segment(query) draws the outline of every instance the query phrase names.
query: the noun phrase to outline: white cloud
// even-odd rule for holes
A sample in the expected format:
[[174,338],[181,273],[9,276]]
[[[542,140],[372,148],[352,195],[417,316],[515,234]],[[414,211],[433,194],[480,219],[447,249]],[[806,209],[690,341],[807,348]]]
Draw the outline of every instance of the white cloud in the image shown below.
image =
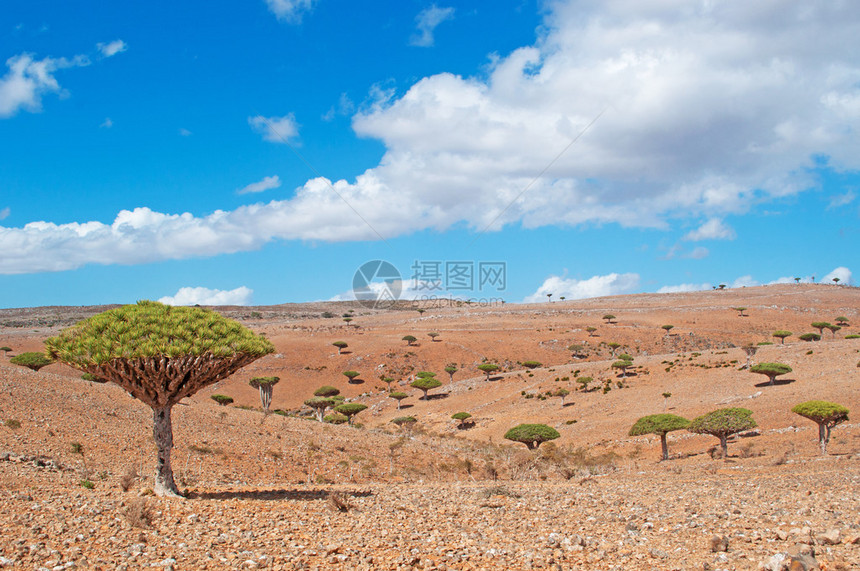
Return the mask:
[[166,296],[159,299],[159,302],[170,305],[183,306],[199,304],[200,305],[211,305],[215,306],[232,305],[238,305],[242,306],[251,304],[253,290],[244,286],[231,290],[225,290],[211,289],[203,287],[181,287],[174,296]]
[[298,126],[292,113],[282,117],[265,117],[260,115],[248,118],[249,125],[257,132],[262,135],[264,140],[276,143],[288,143],[290,140],[298,135]]
[[292,23],[300,23],[303,13],[311,10],[317,0],[265,0],[271,12],[276,15],[278,19]]
[[5,207],[1,209],[0,210],[0,220],[3,220],[8,217],[11,213],[11,209],[9,207]]
[[736,237],[735,231],[724,223],[720,218],[711,218],[700,226],[699,228],[686,234],[683,239],[690,241],[715,240],[715,239],[732,240]]
[[106,58],[111,57],[119,53],[126,51],[128,48],[127,44],[123,41],[119,39],[108,43],[98,43],[97,46],[102,56]]
[[100,127],[110,129],[113,125],[114,124],[111,118],[107,117],[100,125]]
[[[398,300],[410,300],[423,299],[427,296],[435,296],[439,298],[451,299],[455,299],[459,297],[447,291],[441,291],[433,284],[420,280],[404,280],[392,280],[389,284],[382,281],[372,281],[367,284],[369,291],[380,299],[385,299],[384,295],[391,291],[399,291]],[[352,301],[357,299],[353,290],[348,290],[332,297],[326,301]]]
[[695,283],[685,283],[676,285],[664,286],[658,289],[656,293],[677,293],[701,291],[706,290],[710,290],[713,286],[709,283],[693,284]]
[[429,47],[434,45],[434,30],[442,23],[453,18],[455,10],[452,7],[440,8],[434,4],[420,12],[416,17],[416,25],[417,31],[410,39],[410,45],[421,47]]
[[853,285],[852,276],[852,272],[846,267],[838,267],[823,277],[821,281],[823,283],[834,283],[832,278],[838,278],[841,285]]
[[732,288],[751,287],[762,285],[750,275],[746,275],[738,278],[733,282],[731,286]]
[[710,252],[708,248],[702,247],[696,247],[688,254],[685,257],[692,259],[697,259],[695,260],[703,259],[708,256]]
[[185,128],[180,128],[178,132],[180,136],[187,137],[192,135],[191,131]]
[[524,303],[547,302],[547,294],[552,293],[554,298],[559,299],[562,295],[568,299],[581,299],[630,293],[638,287],[640,279],[637,273],[628,273],[622,274],[612,273],[607,275],[598,275],[585,280],[579,280],[554,276],[547,278],[537,291],[523,299]]
[[257,193],[272,189],[278,188],[282,185],[278,175],[266,176],[262,180],[250,184],[237,191],[238,194]]
[[0,118],[11,117],[22,109],[32,112],[40,112],[42,98],[45,94],[61,92],[61,88],[54,75],[56,71],[67,68],[88,66],[90,62],[86,56],[76,56],[71,59],[62,58],[58,59],[47,57],[37,61],[31,54],[24,53],[9,58],[6,62],[9,71],[0,80]]
[[856,196],[853,191],[849,191],[842,194],[834,195],[830,197],[829,203],[827,209],[833,209],[840,208],[846,206],[850,204],[855,200]]

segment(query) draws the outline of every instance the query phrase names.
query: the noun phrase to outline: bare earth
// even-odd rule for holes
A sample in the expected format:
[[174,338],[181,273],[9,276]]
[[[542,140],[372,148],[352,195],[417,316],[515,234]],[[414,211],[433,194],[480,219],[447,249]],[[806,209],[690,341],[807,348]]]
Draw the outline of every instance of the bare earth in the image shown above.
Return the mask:
[[[216,309],[268,336],[278,349],[221,384],[207,388],[174,409],[174,470],[188,500],[167,500],[148,496],[154,459],[150,410],[115,386],[82,381],[78,372],[57,364],[33,373],[0,359],[0,564],[17,569],[117,568],[438,569],[781,569],[804,551],[823,569],[860,569],[860,391],[860,339],[843,339],[860,331],[860,288],[794,284],[681,294],[648,294],[531,305],[463,306],[369,310],[348,302]],[[638,417],[666,411],[689,418],[729,405],[751,408],[759,427],[729,442],[729,459],[711,457],[716,438],[679,431],[669,435],[671,460],[660,463],[657,437],[626,436]],[[42,349],[42,340],[103,307],[0,310],[0,343],[18,352]],[[355,418],[359,426],[321,424],[306,418],[301,403],[323,384],[338,386],[347,397],[370,407]],[[852,410],[850,421],[835,428],[826,458],[818,455],[816,424],[790,412],[792,405],[811,399],[836,401]],[[560,431],[561,438],[533,452],[502,438],[507,429],[522,422],[546,423]],[[794,369],[769,387],[766,378],[740,369],[748,359],[739,346],[766,341],[751,360],[784,362]],[[271,408],[287,413],[263,416],[250,377],[279,375]],[[841,315],[851,324],[813,344],[797,340],[816,321],[834,322]],[[433,370],[444,384],[425,399],[407,384],[411,373]],[[613,369],[612,341],[634,357],[634,368],[625,378]],[[394,387],[411,394],[399,412],[379,376],[395,377]],[[474,426],[463,430],[449,417],[460,410],[473,414]],[[413,431],[399,430],[390,420],[406,414],[418,419]],[[503,366],[489,381],[476,367],[486,360]],[[227,393],[243,408],[218,406],[208,397]],[[770,334],[779,328],[794,332],[782,346]],[[546,393],[563,387],[571,391],[565,402]],[[361,382],[350,384],[341,372],[358,370]],[[583,375],[594,378],[589,392],[578,391]],[[350,344],[341,356],[331,343],[339,339]],[[520,362],[538,360],[544,366],[529,371]],[[581,358],[572,356],[569,345],[582,344]],[[453,384],[442,368],[456,364]],[[407,333],[419,338],[414,347],[401,340]],[[353,322],[348,326],[340,316],[352,310]],[[745,318],[730,308],[746,306]],[[661,325],[675,325],[667,336]]]

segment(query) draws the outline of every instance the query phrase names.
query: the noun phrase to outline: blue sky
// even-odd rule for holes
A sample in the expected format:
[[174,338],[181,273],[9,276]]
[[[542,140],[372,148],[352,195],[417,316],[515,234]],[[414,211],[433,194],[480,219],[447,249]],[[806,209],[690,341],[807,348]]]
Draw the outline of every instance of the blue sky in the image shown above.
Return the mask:
[[[860,34],[860,5],[844,3],[701,1],[678,5],[658,0],[362,3],[333,0],[271,0],[101,3],[8,0],[0,21],[0,205],[0,307],[123,303],[145,298],[181,303],[267,304],[349,298],[356,269],[368,260],[389,260],[401,272],[405,297],[431,294],[527,301],[640,292],[693,290],[769,283],[796,277],[852,283],[860,234],[860,137],[860,56],[848,48]],[[468,290],[435,286],[427,268],[464,267],[475,270],[483,263],[505,263],[506,283]]]

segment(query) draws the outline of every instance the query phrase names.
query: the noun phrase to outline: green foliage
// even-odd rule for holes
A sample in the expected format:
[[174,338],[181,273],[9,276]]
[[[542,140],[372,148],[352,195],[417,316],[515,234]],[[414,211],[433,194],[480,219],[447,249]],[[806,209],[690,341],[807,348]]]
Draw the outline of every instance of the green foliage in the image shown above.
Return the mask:
[[388,393],[388,397],[396,400],[401,401],[409,397],[408,393],[397,391],[396,391]]
[[767,376],[772,384],[777,376],[783,375],[792,372],[792,368],[786,364],[771,362],[764,362],[753,366],[748,370],[752,373],[761,374]]
[[409,427],[413,425],[417,422],[416,418],[412,416],[403,416],[395,418],[389,421],[400,427]]
[[613,319],[616,319],[616,316],[612,314],[606,314],[601,318],[604,319],[607,323],[611,323]]
[[735,311],[737,311],[740,317],[742,317],[744,316],[744,312],[748,309],[745,307],[733,307],[732,309]]
[[275,376],[271,376],[263,377],[253,377],[249,382],[250,386],[258,389],[262,386],[272,386],[276,385],[280,381],[279,377]]
[[690,426],[690,421],[682,417],[671,414],[656,414],[643,417],[637,420],[629,432],[629,436],[637,436],[649,434],[661,435],[673,431],[685,429]]
[[751,416],[753,411],[743,408],[723,408],[711,412],[693,419],[688,428],[690,432],[703,434],[707,434],[719,437],[723,437],[754,428],[758,426]]
[[457,412],[450,417],[455,420],[464,421],[473,416],[470,413],[466,412]]
[[674,325],[667,324],[661,326],[667,333],[668,334],[674,327]]
[[554,429],[544,424],[521,424],[512,428],[505,433],[504,438],[508,440],[525,444],[529,450],[539,448],[541,443],[559,438],[560,434]]
[[348,347],[348,343],[347,343],[343,341],[336,341],[332,343],[332,345],[340,349]]
[[444,371],[447,373],[452,374],[458,371],[457,367],[453,365],[449,365],[444,368]]
[[336,406],[334,410],[339,413],[347,417],[351,425],[353,417],[362,411],[367,409],[367,405],[359,403],[347,403]]
[[43,353],[39,352],[25,352],[11,358],[10,363],[28,368],[34,371],[37,371],[43,367],[50,365],[53,361]]
[[[843,326],[843,327],[848,325],[848,320],[849,319],[843,316],[840,316],[835,319],[837,325]],[[0,348],[1,351],[4,348]]]
[[9,428],[13,430],[15,430],[21,427],[21,422],[15,419],[7,419],[4,421],[4,425]]
[[77,442],[72,442],[70,445],[70,449],[71,453],[75,454],[84,455],[84,451],[83,446],[81,443]]
[[324,422],[334,424],[341,424],[346,423],[350,420],[347,416],[339,413],[331,413],[333,414],[326,415],[323,419]]
[[407,345],[411,345],[418,340],[417,339],[416,337],[412,335],[405,335],[402,339],[402,340],[407,342]]
[[422,390],[424,394],[423,397],[426,401],[427,397],[427,392],[432,389],[441,386],[442,384],[439,380],[432,377],[418,377],[409,385],[415,388]]
[[542,363],[538,361],[534,360],[528,360],[530,361],[525,361],[521,363],[523,366],[529,369],[534,369],[542,366]]
[[569,390],[564,388],[560,388],[558,389],[552,393],[552,396],[563,397],[565,397],[570,394]]
[[4,351],[4,355],[13,350],[12,348],[7,346],[2,346],[4,347],[0,347],[0,351]]
[[427,335],[432,339],[430,340],[435,341],[436,339],[440,334],[437,332],[428,332]]
[[261,356],[274,352],[274,348],[270,341],[252,332],[237,322],[226,318],[210,310],[197,307],[176,307],[150,301],[141,301],[95,315],[65,330],[59,335],[44,341],[49,353],[56,359],[75,367],[84,368],[91,365],[101,365],[118,358],[129,359],[158,356],[176,357],[209,354],[219,357],[230,357],[238,354]]
[[92,490],[95,486],[95,484],[91,481],[87,479],[85,479],[80,481],[80,486],[86,489]]
[[360,376],[360,372],[349,370],[351,371],[344,371],[342,374],[348,378],[351,383],[354,379],[355,379]]
[[304,401],[305,405],[313,409],[325,409],[334,406],[336,402],[333,398],[327,397],[316,396],[311,398]]
[[221,406],[226,406],[234,402],[233,398],[229,396],[221,394],[214,394],[209,397]]
[[818,341],[822,338],[820,334],[812,333],[806,333],[799,336],[799,339],[803,341],[809,342],[814,341]]
[[845,336],[845,339],[860,339],[860,334],[850,334]]
[[818,321],[817,322],[813,322],[812,321],[811,326],[819,330],[819,334],[823,334],[823,329],[828,328],[832,325],[828,322]]
[[90,373],[84,373],[80,376],[83,380],[96,383],[106,383],[107,380]]
[[809,419],[819,424],[834,426],[848,420],[848,416],[849,410],[843,406],[832,402],[816,400],[801,403],[793,407],[791,411],[799,415]]
[[435,378],[436,374],[432,372],[426,371],[420,371],[415,373],[415,377],[419,379],[426,378]]
[[340,390],[334,386],[324,385],[317,389],[313,394],[317,397],[332,397],[340,394]]
[[477,368],[485,373],[487,377],[487,380],[489,380],[491,373],[498,371],[500,369],[499,365],[492,363],[485,363],[478,366]]
[[588,385],[593,381],[593,377],[587,376],[577,378],[577,382],[580,386],[581,390],[586,391],[588,390]]
[[780,340],[783,345],[786,338],[791,336],[792,332],[784,330],[776,330],[772,335],[773,337],[781,339]]

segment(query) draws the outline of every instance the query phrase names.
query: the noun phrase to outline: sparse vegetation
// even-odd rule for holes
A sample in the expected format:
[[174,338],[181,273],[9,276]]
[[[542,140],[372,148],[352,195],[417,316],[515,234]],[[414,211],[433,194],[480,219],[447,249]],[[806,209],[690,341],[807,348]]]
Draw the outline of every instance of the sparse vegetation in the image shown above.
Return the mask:
[[393,399],[397,401],[397,409],[400,410],[401,408],[401,401],[409,397],[408,393],[402,392],[397,391],[395,392],[389,392],[388,397]]
[[253,377],[249,382],[250,386],[259,390],[261,404],[265,415],[269,415],[269,409],[271,402],[273,392],[273,388],[280,380],[278,376]]
[[338,354],[342,354],[343,349],[345,349],[349,346],[347,342],[341,341],[336,341],[331,344],[334,346],[338,349]]
[[471,414],[467,412],[458,412],[453,414],[451,418],[460,422],[458,425],[460,428],[464,428],[467,425],[468,419],[472,418]]
[[813,328],[818,329],[819,335],[819,339],[822,334],[823,336],[823,329],[828,328],[832,325],[828,322],[820,321],[815,321],[817,322],[812,322],[811,325]]
[[607,324],[613,323],[613,320],[617,319],[616,318],[616,316],[612,314],[607,314],[603,315],[602,319],[605,320]]
[[440,334],[437,332],[428,332],[427,334],[431,339],[432,342],[435,342],[437,337],[439,337]]
[[347,417],[349,425],[353,423],[353,417],[367,408],[367,406],[363,404],[359,403],[347,403],[336,406],[334,410],[338,413]]
[[660,437],[662,454],[661,458],[665,461],[669,459],[668,453],[667,434],[670,432],[685,429],[690,426],[690,421],[682,417],[671,414],[657,414],[643,417],[638,420],[629,431],[629,436],[637,436],[649,434],[654,434]]
[[738,312],[738,316],[741,317],[746,317],[745,313],[744,312],[749,308],[745,307],[734,307],[731,309]]
[[776,377],[792,372],[792,368],[786,364],[771,362],[762,362],[748,369],[752,373],[761,374],[767,376],[769,380],[769,384],[773,385]]
[[234,399],[229,396],[221,394],[214,394],[209,397],[221,406],[226,406],[233,403]]
[[406,341],[408,346],[412,346],[417,340],[416,336],[410,335],[406,335],[402,337],[402,341]]
[[500,368],[497,364],[491,363],[485,363],[478,366],[477,368],[482,371],[486,374],[486,380],[489,381],[490,379],[490,375],[494,372],[498,371]]
[[26,352],[15,356],[10,359],[11,364],[22,366],[32,370],[37,371],[46,366],[51,364],[53,360],[47,357],[44,353],[38,352]]
[[773,337],[781,339],[780,340],[782,345],[783,344],[784,344],[786,338],[791,336],[792,332],[784,330],[776,330],[772,335]]
[[537,449],[542,443],[559,438],[560,434],[554,429],[544,424],[521,424],[512,428],[505,433],[504,438],[508,440],[525,444],[529,450]]
[[304,404],[312,409],[316,418],[319,422],[323,422],[324,416],[327,409],[335,406],[337,402],[333,398],[321,396],[315,396],[304,401]]
[[7,346],[2,346],[4,347],[0,347],[0,351],[3,351],[4,355],[4,357],[8,356],[8,353],[13,350],[12,348]]
[[665,331],[667,336],[671,333],[670,332],[674,327],[674,325],[666,324],[667,325],[662,325],[661,328]]
[[791,408],[792,412],[804,417],[818,424],[819,430],[819,445],[822,456],[827,454],[827,446],[830,439],[831,429],[840,423],[848,421],[848,415],[849,411],[846,407],[832,402],[816,400],[801,403]]
[[417,419],[413,416],[400,416],[402,417],[397,417],[391,420],[391,422],[399,427],[404,429],[409,430],[417,423]]
[[412,387],[421,390],[423,393],[422,400],[428,400],[428,391],[443,385],[440,381],[433,376],[426,376],[420,376],[413,381],[410,385]]
[[453,376],[458,370],[456,366],[452,364],[451,365],[447,365],[444,369],[445,372],[449,374],[449,382],[453,382]]
[[538,361],[534,360],[528,360],[530,361],[525,361],[521,363],[522,365],[528,369],[533,369],[538,368],[542,366],[542,363]]
[[715,410],[692,420],[688,428],[690,432],[701,434],[707,434],[717,437],[720,441],[721,450],[724,458],[728,457],[727,440],[729,436],[758,427],[752,416],[752,411],[744,408],[724,408]]
[[571,392],[567,389],[563,388],[559,388],[551,394],[552,396],[561,397],[561,406],[564,407],[565,405],[565,399]]
[[800,334],[799,339],[806,342],[812,342],[821,340],[821,335],[814,333],[805,333],[801,335]]
[[348,382],[353,383],[360,375],[360,373],[356,371],[348,370],[350,371],[344,371],[342,374],[347,377],[348,381]]

